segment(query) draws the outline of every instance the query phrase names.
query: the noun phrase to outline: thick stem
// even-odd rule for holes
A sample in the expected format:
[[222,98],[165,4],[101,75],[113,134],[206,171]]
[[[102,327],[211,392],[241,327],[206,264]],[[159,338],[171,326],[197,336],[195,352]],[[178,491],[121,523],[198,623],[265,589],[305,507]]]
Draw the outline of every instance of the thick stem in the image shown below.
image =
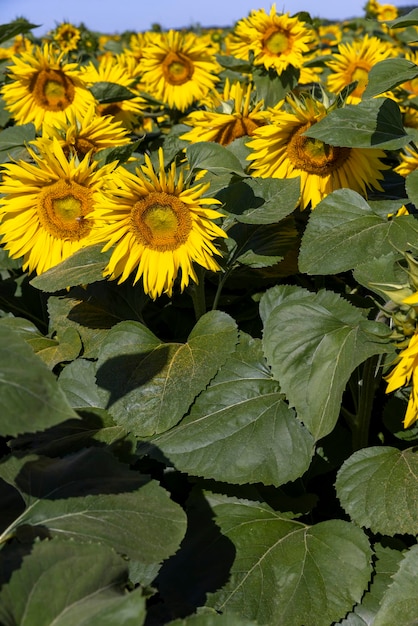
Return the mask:
[[363,368],[363,374],[361,382],[361,388],[358,408],[356,416],[352,426],[352,433],[353,449],[356,450],[367,446],[369,442],[369,432],[375,393],[381,377],[381,368],[377,368],[379,355],[374,355],[365,361]]

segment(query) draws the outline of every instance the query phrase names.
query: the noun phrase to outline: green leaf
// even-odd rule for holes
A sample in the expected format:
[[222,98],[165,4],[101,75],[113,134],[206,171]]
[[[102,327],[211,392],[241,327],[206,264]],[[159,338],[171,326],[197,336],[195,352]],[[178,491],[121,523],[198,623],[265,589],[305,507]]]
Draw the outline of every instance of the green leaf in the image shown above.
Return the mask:
[[48,270],[44,273],[32,279],[30,283],[34,287],[43,291],[51,293],[74,286],[82,285],[104,280],[103,271],[108,261],[109,255],[101,252],[103,244],[99,244],[81,249],[62,262]]
[[29,32],[34,28],[37,28],[41,25],[36,25],[31,23],[23,17],[20,17],[9,23],[0,25],[0,44],[1,44],[12,39],[16,36],[20,34],[25,34]]
[[123,322],[112,329],[101,347],[98,363],[97,382],[108,400],[107,408],[118,424],[138,436],[148,436],[166,431],[180,421],[197,395],[204,389],[234,349],[237,342],[237,329],[234,320],[224,313],[216,311],[204,314],[197,323],[185,344],[175,343],[163,343],[144,326],[133,322]]
[[298,522],[290,520],[263,504],[212,495],[209,500],[215,515],[215,520],[222,532],[234,545],[236,553],[228,581],[224,587],[209,597],[209,605],[220,611],[231,610],[248,619],[255,619],[261,624],[279,624],[283,626],[327,626],[343,617],[362,596],[370,578],[371,570],[371,551],[367,538],[362,530],[347,522],[339,520],[329,520],[310,527]]
[[102,104],[105,104],[127,100],[137,97],[136,94],[131,91],[126,87],[116,83],[105,81],[100,81],[93,84],[89,89],[97,101]]
[[64,368],[59,378],[59,382],[60,386],[64,391],[69,402],[74,409],[81,409],[89,407],[96,407],[105,408],[102,397],[96,384],[96,367],[95,363],[89,360],[80,358],[75,360]]
[[413,626],[417,624],[418,606],[418,598],[416,592],[416,577],[418,569],[418,546],[414,545],[407,551],[398,571],[393,576],[393,581],[386,593],[383,597],[380,608],[373,622],[373,626],[408,626]]
[[77,417],[57,383],[55,377],[27,343],[15,332],[11,332],[6,326],[0,325],[0,431],[2,435],[16,436],[21,433],[38,431],[50,427],[68,419]]
[[313,451],[313,441],[311,436],[295,417],[284,401],[278,385],[272,378],[262,354],[261,341],[243,335],[235,353],[230,357],[207,389],[198,397],[189,414],[180,424],[161,436],[153,439],[152,443],[180,470],[195,475],[238,484],[261,482],[278,486],[301,476],[309,466]]
[[409,200],[416,206],[418,206],[418,171],[414,170],[406,177],[405,184],[406,189]]
[[286,95],[296,87],[299,79],[300,71],[294,67],[289,65],[279,76],[273,68],[267,71],[253,66],[252,71],[252,75],[259,100],[263,100],[265,107],[272,107],[285,98]]
[[244,177],[246,174],[242,168],[239,160],[231,151],[219,144],[212,142],[201,142],[189,145],[186,149],[186,155],[191,171],[198,169],[206,169],[217,174],[228,173],[234,173]]
[[349,105],[332,111],[324,118],[305,131],[304,135],[318,139],[328,144],[344,147],[359,148],[368,148],[373,147],[385,149],[397,149],[410,142],[410,138],[405,132],[399,107],[393,100],[386,98],[374,98],[376,99],[365,100],[355,105]]
[[235,613],[227,612],[222,615],[207,607],[206,607],[197,614],[183,619],[179,619],[169,623],[167,626],[257,626],[256,622],[248,620],[239,616]]
[[414,216],[408,215],[389,220],[375,212],[362,197],[353,190],[342,189],[329,194],[312,212],[302,240],[299,258],[299,267],[302,272],[310,274],[330,274],[342,272],[398,250],[405,250],[418,243],[418,222]]
[[386,255],[380,256],[365,263],[358,265],[353,273],[353,275],[356,281],[370,290],[380,295],[384,300],[388,299],[390,288],[394,289],[394,294],[398,291],[399,287],[408,282],[405,270],[400,267],[399,262],[403,257],[398,252],[393,252]]
[[[371,585],[363,597],[360,604],[356,605],[355,609],[346,618],[339,622],[339,626],[370,626],[375,624],[374,619],[380,607],[381,601],[387,589],[392,582],[392,578],[399,568],[399,563],[402,558],[402,552],[379,544],[374,545],[375,559],[374,572]],[[399,623],[396,619],[394,623]]]
[[128,582],[127,562],[107,547],[95,544],[80,544],[76,542],[65,542],[55,539],[51,541],[43,541],[35,544],[31,553],[25,556],[19,569],[13,573],[9,582],[0,590],[0,621],[3,626],[51,626],[111,626],[122,623],[126,626],[141,626],[145,619],[145,599],[140,588],[128,594],[124,589]]
[[32,346],[36,351],[37,354],[51,370],[58,364],[68,361],[73,361],[80,354],[82,347],[80,336],[76,329],[69,327],[61,333],[57,333],[54,338],[54,345],[47,345],[43,347],[36,346]]
[[34,125],[31,123],[18,125],[3,129],[0,133],[0,163],[4,163],[13,159],[16,159],[20,157],[23,149],[26,149],[26,145],[35,139],[36,133]]
[[368,83],[362,98],[374,97],[399,85],[407,81],[414,80],[418,75],[418,66],[414,63],[404,58],[390,58],[376,63],[371,69],[368,75]]
[[288,216],[295,208],[299,202],[300,190],[300,182],[299,178],[281,180],[272,178],[265,179],[259,178],[252,178],[239,181],[230,185],[216,196],[222,202],[227,212],[232,213],[237,221],[249,224],[273,224]]
[[401,451],[395,448],[385,446],[367,448],[357,451],[345,462],[339,471],[336,483],[337,494],[344,509],[356,523],[370,529],[374,532],[392,536],[399,533],[418,534],[418,492],[417,488],[418,458],[414,448]]
[[406,14],[399,17],[392,21],[387,22],[388,28],[405,28],[409,26],[414,26],[418,25],[418,8],[414,8]]
[[290,298],[279,302],[278,306],[273,308],[264,325],[263,340],[264,353],[275,377],[279,382],[291,405],[295,407],[299,417],[317,440],[331,432],[338,418],[343,392],[351,374],[358,365],[373,355],[387,352],[386,343],[391,331],[385,324],[367,320],[361,311],[335,293],[324,291],[308,294],[302,289],[298,299],[294,292]]
[[121,554],[146,564],[159,562],[175,552],[184,536],[186,525],[185,515],[180,507],[170,499],[168,493],[154,481],[128,469],[104,450],[91,447],[58,460],[31,455],[21,459],[10,457],[0,466],[0,476],[18,489],[26,503],[26,510],[0,535],[0,543],[13,537],[27,536],[30,526],[48,535],[85,542],[98,542],[108,545]]

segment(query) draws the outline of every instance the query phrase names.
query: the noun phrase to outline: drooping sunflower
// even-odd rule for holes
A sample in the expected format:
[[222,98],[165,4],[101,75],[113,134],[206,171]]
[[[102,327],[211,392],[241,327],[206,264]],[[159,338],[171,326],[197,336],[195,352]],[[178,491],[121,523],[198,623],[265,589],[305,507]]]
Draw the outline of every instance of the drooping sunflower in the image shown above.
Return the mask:
[[44,124],[42,130],[42,137],[36,139],[33,143],[42,150],[44,145],[49,146],[51,138],[56,138],[67,157],[77,155],[80,161],[88,154],[93,155],[102,149],[127,145],[130,141],[127,129],[119,122],[115,121],[112,116],[98,116],[95,112],[95,107],[93,104],[81,120],[74,115],[68,115],[65,122],[53,125]]
[[411,389],[403,426],[406,428],[412,425],[418,418],[418,333],[416,332],[410,339],[407,347],[399,353],[397,360],[397,364],[385,378],[387,384],[386,393],[390,393],[398,389],[411,385]]
[[368,83],[369,72],[375,64],[391,56],[393,52],[391,46],[381,40],[377,37],[366,34],[362,39],[354,41],[350,43],[340,43],[338,47],[338,52],[333,54],[333,59],[325,63],[331,71],[328,77],[327,84],[327,88],[333,93],[339,93],[343,88],[356,81],[358,83],[355,89],[347,98],[347,103],[351,104],[355,104],[359,103]]
[[218,271],[220,267],[214,256],[221,255],[213,241],[219,237],[226,237],[225,233],[213,220],[222,216],[218,211],[207,206],[220,203],[212,198],[202,197],[208,188],[208,184],[198,184],[188,187],[184,181],[184,168],[177,171],[174,162],[167,173],[165,172],[163,150],[159,149],[159,170],[155,170],[149,157],[145,155],[145,162],[134,174],[120,166],[113,174],[113,184],[96,206],[93,217],[102,227],[97,240],[105,242],[103,251],[114,247],[105,274],[111,279],[119,279],[119,283],[125,281],[135,271],[134,284],[142,277],[144,291],[154,299],[164,293],[171,297],[176,276],[181,273],[181,291],[187,286],[190,280],[198,281],[193,262],[211,271]]
[[279,15],[276,11],[276,5],[272,4],[269,15],[264,9],[252,10],[249,16],[238,21],[229,42],[229,48],[230,54],[244,60],[249,60],[251,55],[254,55],[253,60],[254,66],[263,65],[266,69],[274,68],[279,75],[291,65],[299,69],[304,63],[303,55],[310,50],[310,43],[314,36],[305,23],[295,17],[290,17],[289,13]]
[[22,161],[15,163],[8,163],[3,166],[3,179],[0,185],[0,193],[5,195],[0,199],[0,230],[1,242],[12,258],[23,258],[23,269],[40,274],[59,263],[90,242],[90,237],[95,234],[96,226],[90,215],[94,207],[98,193],[115,165],[114,163],[97,170],[97,162],[90,162],[88,155],[81,162],[75,157],[67,159],[57,139],[52,139],[48,150],[45,144],[42,154],[28,148],[33,163]]
[[226,145],[240,137],[252,135],[254,130],[266,123],[266,113],[263,109],[264,101],[251,102],[253,88],[250,83],[245,87],[237,81],[231,85],[227,78],[222,99],[218,106],[211,110],[200,110],[191,112],[184,120],[184,124],[192,126],[191,130],[180,136],[181,139],[192,142],[211,141]]
[[219,80],[218,74],[221,69],[216,60],[216,50],[210,41],[210,37],[198,37],[191,32],[185,33],[171,30],[166,33],[160,33],[145,45],[142,54],[140,64],[144,89],[152,96],[173,108],[184,111],[194,102],[204,99]]
[[112,116],[115,121],[120,122],[129,130],[138,125],[140,119],[143,114],[146,104],[143,98],[139,94],[137,87],[138,76],[131,73],[130,70],[132,66],[133,56],[129,61],[125,55],[107,56],[102,56],[97,67],[92,61],[83,68],[83,78],[90,88],[97,83],[106,82],[113,83],[129,90],[134,96],[126,99],[118,100],[111,102],[98,104],[96,108],[97,114],[103,116]]
[[251,171],[257,177],[289,178],[300,177],[301,187],[300,206],[302,210],[310,205],[312,209],[325,197],[334,190],[342,188],[350,188],[366,197],[368,188],[383,189],[378,181],[383,179],[382,170],[389,168],[381,160],[385,155],[383,150],[331,146],[317,139],[304,136],[304,132],[327,115],[327,109],[323,103],[307,96],[302,100],[287,98],[287,107],[281,103],[270,110],[270,123],[255,130],[252,139],[246,144],[252,151],[247,158],[251,161]]
[[73,113],[79,117],[83,117],[89,106],[94,102],[94,98],[82,78],[81,72],[77,63],[65,63],[63,52],[56,52],[50,44],[46,44],[42,47],[32,45],[28,50],[11,57],[12,64],[8,68],[8,75],[11,80],[2,87],[1,92],[5,102],[6,109],[11,112],[17,124],[33,123],[38,130],[44,122],[51,123],[57,120],[64,120],[67,113]]

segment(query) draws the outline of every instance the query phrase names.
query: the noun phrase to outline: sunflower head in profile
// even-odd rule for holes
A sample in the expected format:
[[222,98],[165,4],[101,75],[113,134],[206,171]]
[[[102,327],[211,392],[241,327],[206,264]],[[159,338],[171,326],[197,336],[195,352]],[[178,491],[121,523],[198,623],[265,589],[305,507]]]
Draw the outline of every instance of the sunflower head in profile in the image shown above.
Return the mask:
[[238,80],[231,85],[227,78],[221,101],[216,100],[212,109],[193,111],[183,120],[184,124],[192,126],[191,130],[181,135],[181,139],[192,142],[207,141],[213,141],[226,146],[236,139],[245,136],[251,136],[254,130],[266,123],[266,114],[263,101],[252,101],[253,89],[251,84],[244,86]]
[[338,47],[338,52],[333,54],[333,58],[325,64],[331,71],[328,77],[327,84],[327,88],[334,94],[340,93],[342,89],[354,82],[358,84],[347,99],[347,104],[358,104],[362,98],[364,92],[368,83],[370,71],[375,64],[393,55],[393,50],[390,45],[377,37],[366,34],[363,38],[349,43],[340,43]]
[[238,21],[229,43],[229,50],[232,55],[245,60],[249,60],[252,53],[254,56],[253,61],[254,65],[262,65],[267,69],[274,68],[279,75],[290,66],[300,68],[304,62],[303,55],[310,50],[310,44],[313,38],[313,34],[305,24],[296,17],[292,17],[288,14],[277,14],[276,5],[272,4],[269,15],[264,9],[250,11],[250,16]]
[[157,33],[144,47],[140,64],[144,89],[152,96],[172,108],[184,111],[194,102],[205,98],[219,80],[217,75],[221,69],[215,58],[216,50],[212,44],[209,37],[199,37],[190,32],[186,33],[172,30],[166,33]]
[[418,169],[418,153],[416,149],[411,146],[405,145],[403,149],[399,156],[400,162],[394,169],[398,174],[406,178],[410,173]]
[[214,257],[221,255],[213,241],[219,237],[226,237],[225,233],[213,220],[222,216],[217,210],[209,207],[220,202],[202,195],[209,189],[207,184],[186,185],[184,181],[184,169],[177,170],[174,162],[166,174],[162,149],[159,149],[159,168],[154,169],[150,158],[146,154],[144,164],[133,174],[121,166],[113,173],[113,187],[107,190],[93,212],[93,218],[102,225],[97,241],[106,242],[103,251],[113,248],[105,275],[121,283],[134,273],[134,284],[142,278],[144,291],[154,299],[164,293],[171,297],[176,277],[181,274],[180,288],[182,292],[191,280],[198,282],[194,262],[211,271],[217,271],[221,268]]
[[64,120],[67,113],[73,113],[80,117],[84,116],[90,104],[94,102],[93,96],[87,87],[81,76],[81,72],[76,63],[65,63],[64,58],[64,53],[55,51],[51,44],[46,44],[42,47],[33,45],[27,50],[11,58],[12,63],[7,69],[9,80],[1,89],[6,108],[11,113],[18,124],[33,123],[38,130],[44,122],[51,123],[55,121]]
[[45,144],[41,153],[28,148],[33,164],[23,161],[5,164],[3,168],[3,179],[0,185],[0,192],[3,196],[0,201],[0,230],[1,242],[12,258],[23,258],[23,269],[40,274],[56,265],[90,242],[90,237],[95,234],[96,226],[90,217],[96,201],[97,194],[115,165],[114,163],[97,170],[97,162],[90,162],[87,156],[80,162],[77,157],[67,159],[57,139],[50,140],[49,147]]
[[112,116],[100,116],[95,113],[95,107],[93,104],[81,120],[74,115],[68,115],[65,121],[54,125],[43,124],[41,137],[31,142],[42,151],[44,145],[47,150],[52,138],[56,138],[63,150],[66,157],[77,156],[80,161],[88,154],[93,157],[98,151],[107,148],[115,148],[130,143],[128,132],[120,122],[115,121]]
[[270,110],[270,123],[254,131],[253,138],[246,144],[252,151],[247,158],[251,161],[250,169],[255,176],[287,179],[288,178],[300,177],[301,191],[300,208],[315,207],[323,198],[336,189],[350,188],[366,197],[368,188],[374,188],[383,191],[379,181],[383,179],[382,170],[389,168],[381,160],[386,154],[380,149],[353,148],[332,146],[304,134],[309,128],[327,115],[327,106],[307,95],[302,99],[290,98]]

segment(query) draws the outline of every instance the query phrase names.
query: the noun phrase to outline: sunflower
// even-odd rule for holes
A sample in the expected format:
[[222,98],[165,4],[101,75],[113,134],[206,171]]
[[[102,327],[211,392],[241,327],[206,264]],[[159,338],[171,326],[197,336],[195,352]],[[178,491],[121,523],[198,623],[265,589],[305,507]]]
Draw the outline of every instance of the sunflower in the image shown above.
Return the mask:
[[219,80],[217,75],[221,69],[215,58],[215,50],[208,37],[198,37],[191,32],[185,33],[172,30],[166,33],[160,33],[145,45],[140,63],[144,88],[152,97],[160,100],[171,108],[175,108],[184,112],[193,102],[203,99],[214,87]]
[[181,139],[193,142],[206,141],[213,141],[225,145],[242,136],[251,136],[254,130],[266,123],[266,113],[263,109],[263,100],[251,105],[252,84],[248,84],[246,88],[238,81],[231,85],[227,78],[225,85],[222,102],[213,110],[202,110],[194,111],[185,118],[184,124],[192,126],[191,130],[180,136]]
[[114,56],[103,56],[97,66],[92,61],[83,68],[83,78],[90,87],[97,83],[103,82],[107,82],[119,85],[129,90],[133,95],[133,97],[108,103],[99,104],[96,109],[97,114],[103,116],[112,116],[115,121],[120,122],[127,128],[131,129],[138,125],[138,122],[143,114],[146,104],[144,100],[139,94],[137,87],[138,75],[133,73],[132,69],[135,63],[134,57],[127,59],[125,55],[118,55]]
[[375,15],[376,19],[380,22],[384,22],[394,20],[398,17],[398,9],[394,5],[390,4],[382,4],[376,3],[376,10]]
[[38,130],[44,122],[51,123],[57,120],[64,120],[67,113],[73,113],[80,117],[84,116],[90,104],[94,102],[93,96],[87,88],[76,63],[65,63],[63,59],[64,53],[55,52],[50,44],[46,44],[42,47],[32,45],[28,50],[10,58],[13,64],[7,68],[11,81],[3,86],[1,91],[7,110],[11,112],[17,124],[33,123]]
[[403,177],[407,177],[411,172],[415,171],[418,167],[418,153],[415,149],[410,146],[406,145],[403,150],[405,151],[399,154],[400,162],[393,170]]
[[35,140],[33,143],[42,150],[42,146],[50,144],[50,140],[55,137],[58,141],[67,157],[77,155],[80,161],[88,154],[93,155],[100,150],[106,148],[112,148],[125,145],[130,142],[127,129],[125,129],[121,123],[114,120],[113,116],[98,116],[95,112],[95,106],[91,105],[84,118],[80,120],[74,115],[68,115],[65,122],[52,126],[44,124],[42,131],[42,137]]
[[90,217],[98,192],[111,172],[115,164],[111,164],[97,170],[97,162],[90,162],[87,156],[81,162],[74,156],[68,161],[57,139],[52,139],[49,148],[45,145],[43,152],[38,153],[28,147],[33,163],[23,161],[5,164],[3,168],[3,179],[0,185],[0,193],[5,195],[0,200],[0,227],[1,243],[13,259],[23,257],[23,269],[40,274],[59,263],[89,243],[91,236],[95,234],[96,227]]
[[119,283],[125,281],[135,271],[134,285],[142,276],[144,291],[154,299],[164,293],[171,297],[176,276],[181,271],[181,291],[189,284],[190,277],[194,282],[198,281],[193,262],[215,272],[220,268],[213,255],[221,255],[212,241],[218,237],[226,237],[225,232],[212,221],[222,216],[219,212],[204,205],[220,204],[216,199],[202,197],[210,185],[202,184],[187,187],[184,181],[184,169],[177,170],[173,162],[167,174],[165,170],[163,151],[159,148],[159,171],[155,170],[147,154],[144,163],[134,174],[120,166],[113,174],[113,186],[96,206],[93,217],[103,225],[96,241],[106,241],[103,251],[114,247],[104,275],[114,279],[119,278]]
[[305,24],[296,17],[292,17],[288,14],[276,14],[276,5],[272,4],[269,15],[263,9],[251,11],[249,16],[238,21],[230,40],[229,49],[232,55],[248,61],[253,54],[253,62],[255,66],[262,65],[267,69],[274,68],[279,75],[290,66],[300,68],[304,62],[303,55],[309,51],[313,33],[307,28]]
[[351,43],[341,43],[338,47],[338,52],[333,54],[333,59],[325,63],[331,71],[328,77],[327,84],[328,89],[334,93],[339,93],[343,88],[356,81],[358,83],[355,89],[347,98],[347,103],[352,104],[357,104],[361,99],[368,82],[368,78],[369,72],[375,64],[387,58],[392,55],[392,50],[390,46],[374,36],[370,37],[366,34],[361,40],[354,41]]
[[70,23],[62,23],[57,27],[53,33],[53,39],[56,47],[58,47],[61,51],[66,52],[72,51],[77,49],[78,44],[81,38],[81,31]]
[[324,104],[307,96],[302,100],[287,98],[289,109],[285,108],[282,103],[270,110],[270,123],[254,131],[252,139],[246,144],[252,151],[247,158],[252,162],[250,167],[254,176],[280,178],[289,178],[300,177],[301,185],[300,205],[303,210],[310,204],[312,209],[325,197],[334,190],[342,188],[351,188],[366,197],[367,188],[373,187],[382,191],[379,180],[384,179],[381,171],[389,167],[379,160],[386,155],[382,150],[332,146],[304,135],[305,131],[326,116],[327,110]]
[[416,332],[410,339],[407,347],[398,354],[397,363],[389,374],[385,378],[388,384],[386,390],[386,394],[401,388],[411,385],[411,389],[403,426],[406,428],[412,425],[418,418],[418,333]]

